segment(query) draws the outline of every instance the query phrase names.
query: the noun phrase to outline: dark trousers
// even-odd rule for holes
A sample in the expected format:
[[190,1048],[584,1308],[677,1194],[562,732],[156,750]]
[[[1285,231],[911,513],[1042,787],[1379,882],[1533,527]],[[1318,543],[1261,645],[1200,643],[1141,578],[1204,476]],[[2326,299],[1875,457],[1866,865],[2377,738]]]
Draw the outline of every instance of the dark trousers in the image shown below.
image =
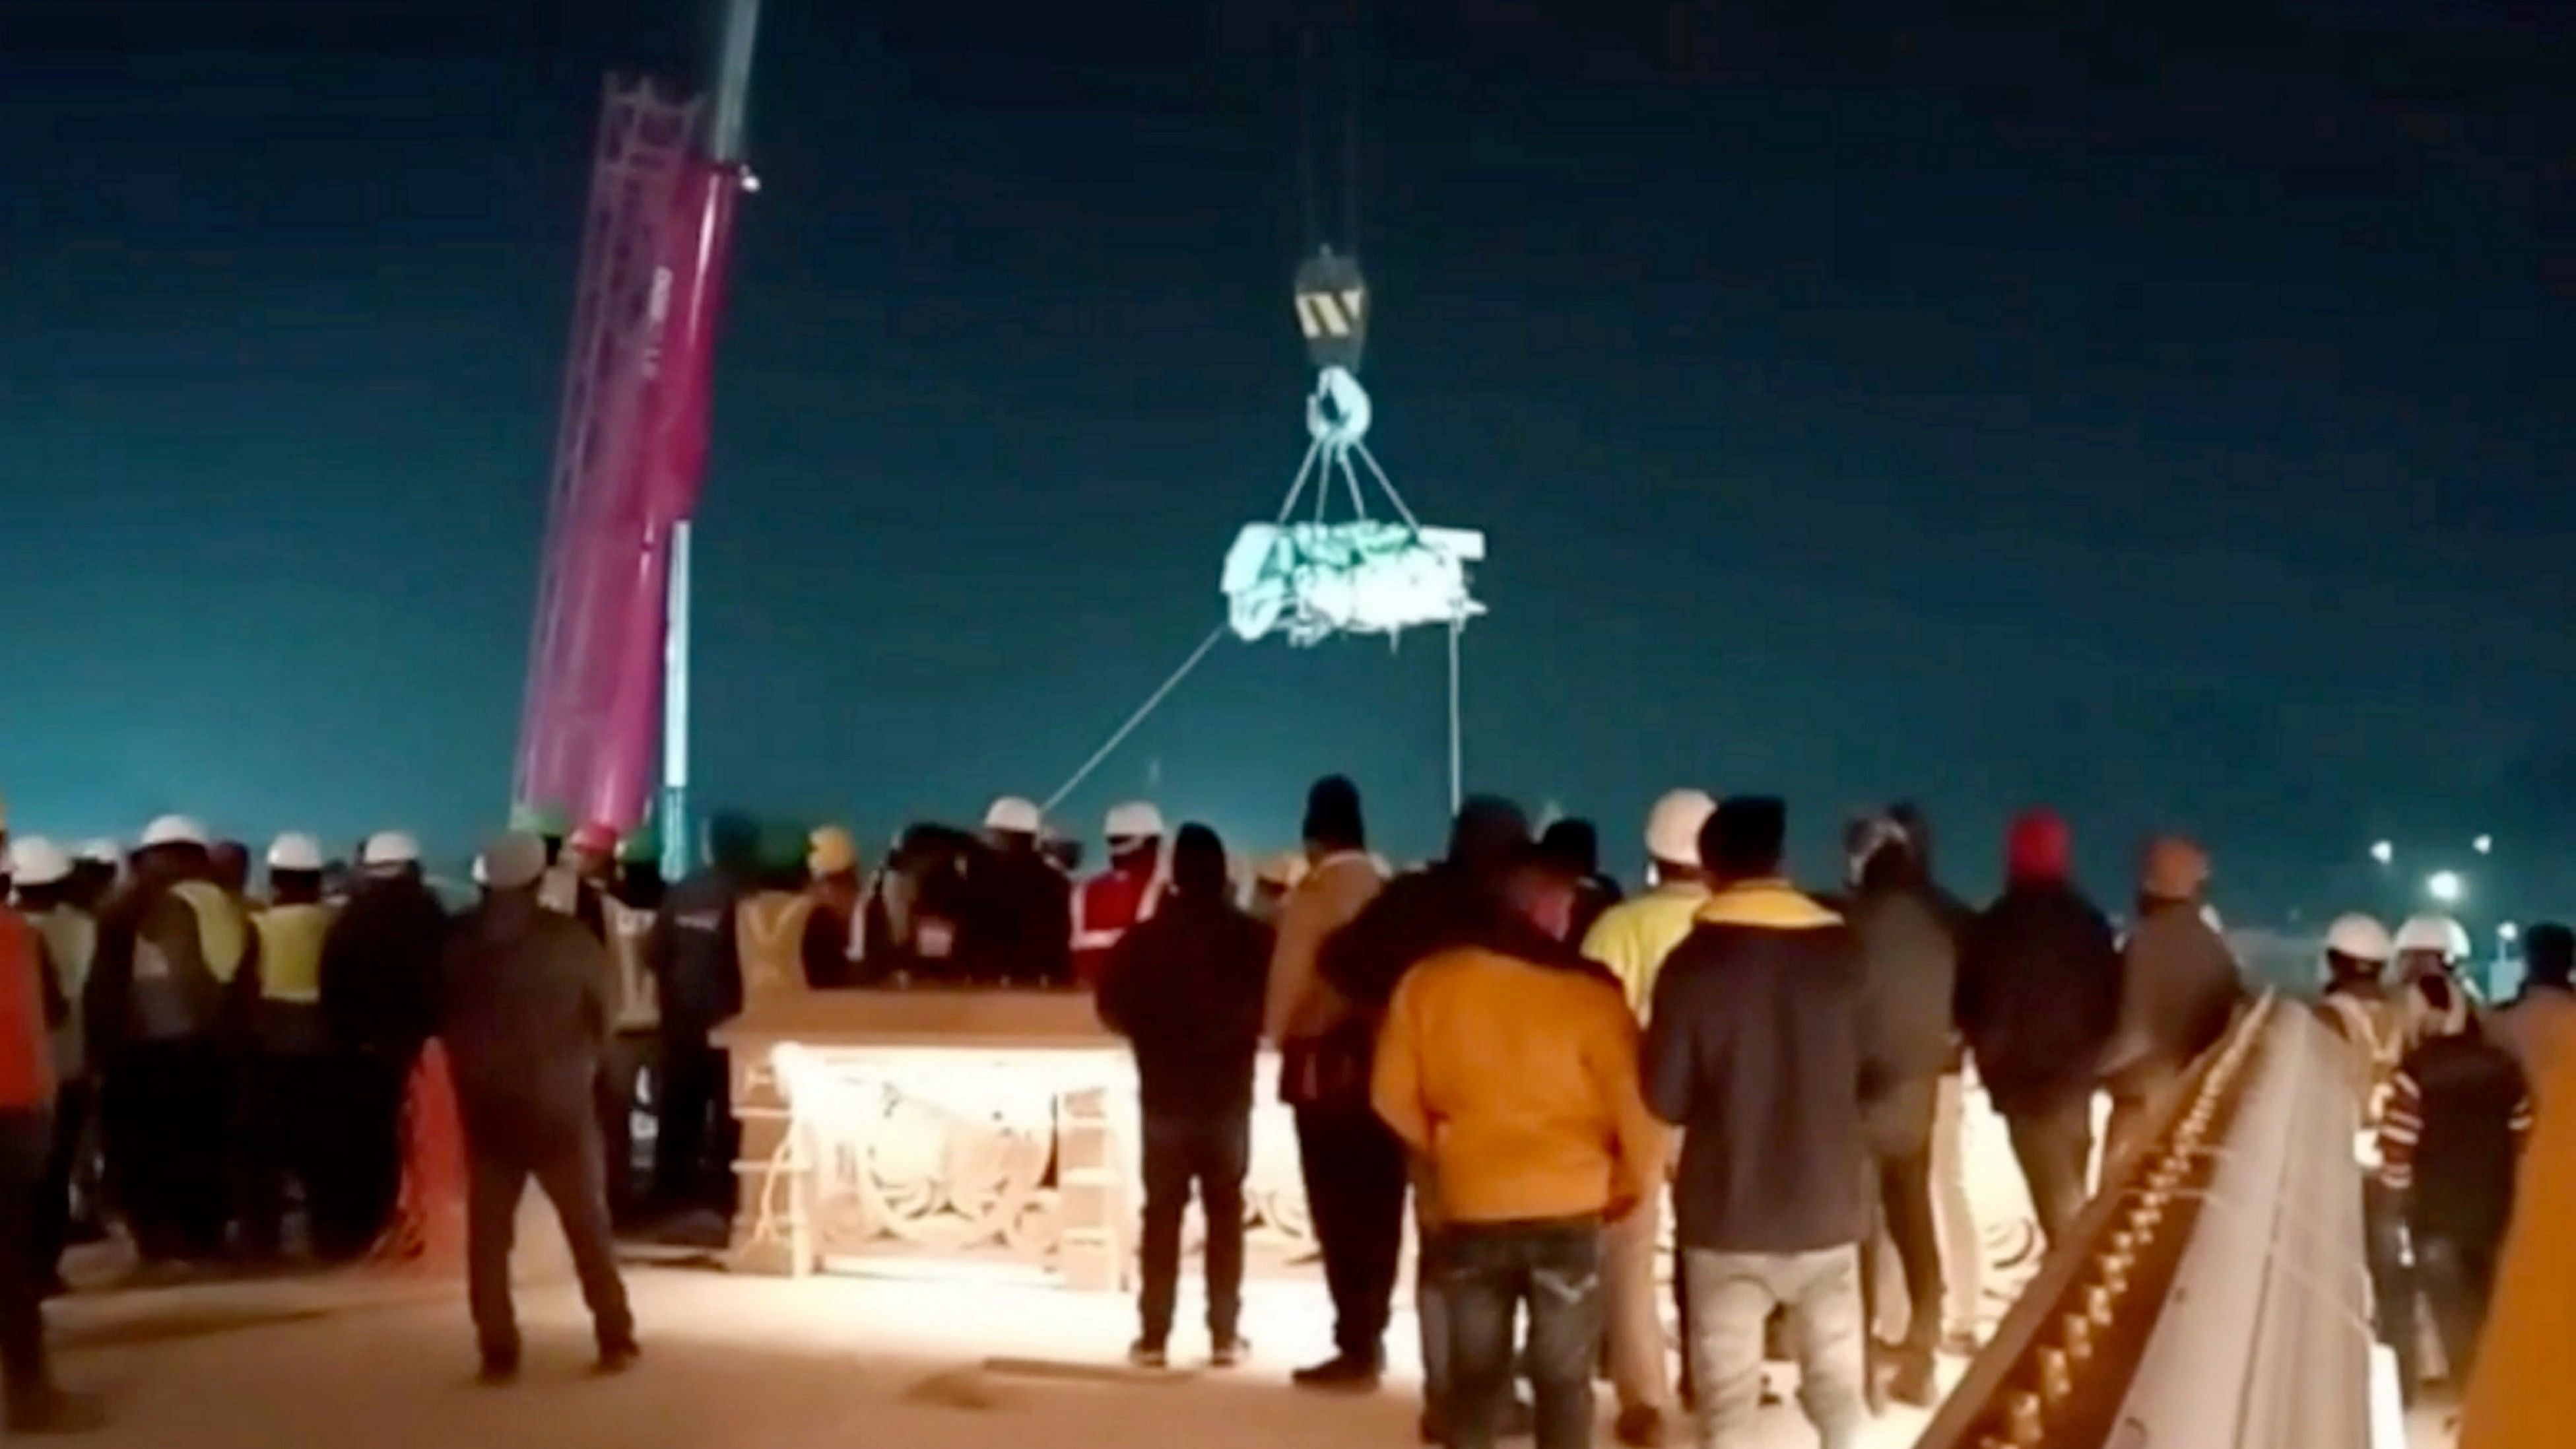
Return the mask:
[[517,1208],[531,1176],[552,1203],[564,1231],[585,1303],[592,1314],[597,1342],[603,1351],[632,1346],[634,1326],[617,1264],[605,1197],[603,1160],[596,1134],[584,1133],[580,1144],[537,1164],[469,1149],[468,1243],[470,1307],[484,1359],[515,1363],[521,1348],[511,1291],[510,1264]]
[[400,1190],[402,1167],[402,1123],[410,1057],[392,1052],[340,1052],[327,1058],[324,1070],[328,1089],[313,1118],[317,1155],[308,1184],[316,1252],[331,1259],[360,1255],[378,1239],[391,1216]]
[[649,1034],[622,1033],[611,1039],[600,1078],[598,1108],[605,1154],[607,1194],[613,1221],[628,1221],[643,1205],[637,1190],[633,1123],[642,1079],[649,1071],[657,1085],[661,1079],[658,1039]]
[[2380,1182],[2374,1173],[2363,1181],[2363,1206],[2368,1269],[2372,1280],[2376,1339],[2391,1348],[2397,1362],[2399,1383],[2405,1400],[2411,1404],[2421,1375],[2418,1329],[2415,1307],[2417,1284],[2407,1256],[2402,1194]]
[[2093,1143],[2090,1094],[2038,1111],[2005,1114],[2011,1147],[2023,1172],[2041,1231],[2052,1248],[2061,1242],[2089,1199],[2087,1179]]
[[1370,1107],[1300,1106],[1296,1113],[1302,1170],[1311,1220],[1323,1255],[1326,1280],[1336,1311],[1335,1342],[1340,1353],[1374,1362],[1380,1360],[1401,1253],[1408,1180],[1404,1147]]
[[93,1091],[87,1081],[73,1081],[58,1087],[41,1182],[37,1189],[32,1235],[39,1282],[49,1285],[59,1277],[61,1260],[70,1237],[72,1196],[90,1120]]
[[[1594,1411],[1593,1371],[1605,1327],[1601,1283],[1601,1228],[1596,1220],[1456,1225],[1442,1229],[1438,1260],[1448,1328],[1449,1390],[1444,1414],[1449,1449],[1487,1449],[1496,1442],[1513,1390],[1516,1368],[1524,1368],[1534,1387],[1537,1449],[1581,1449],[1589,1444]],[[1525,1308],[1529,1324],[1526,1354],[1520,1354],[1516,1327]]]
[[[1931,1193],[1931,1136],[1939,1086],[1937,1076],[1896,1083],[1869,1104],[1866,1115],[1874,1158],[1879,1218],[1897,1250],[1909,1303],[1908,1328],[1901,1345],[1928,1354],[1939,1342],[1944,1290],[1939,1241]],[[1880,1255],[1874,1242],[1863,1246],[1860,1262],[1865,1324],[1873,1329],[1877,1321]]]
[[2418,1231],[2413,1237],[2415,1273],[2429,1305],[2453,1386],[2466,1390],[2492,1297],[2501,1245],[2498,1237],[2483,1235],[2472,1239]]
[[248,1056],[237,1061],[233,1164],[236,1206],[244,1249],[255,1254],[274,1254],[282,1248],[290,1182],[300,1190],[319,1251],[323,1235],[324,1203],[330,1196],[328,1180],[337,1166],[325,1124],[337,1091],[330,1057],[321,1054]]
[[729,1053],[710,1045],[703,1034],[665,1033],[661,1046],[662,1077],[655,1159],[656,1196],[667,1209],[713,1208],[728,1215],[734,1207],[733,1168],[739,1129],[730,1102]]
[[110,1181],[144,1260],[210,1260],[222,1256],[230,1195],[226,1155],[231,1106],[228,1060],[211,1041],[132,1043],[119,1052],[103,1086],[103,1103]]
[[41,1389],[48,1382],[41,1307],[49,1271],[39,1270],[38,1197],[51,1136],[47,1114],[37,1110],[0,1111],[0,1379],[12,1401]]
[[1140,1311],[1144,1344],[1165,1345],[1173,1326],[1180,1264],[1183,1219],[1195,1185],[1206,1223],[1205,1259],[1209,1331],[1213,1343],[1232,1343],[1238,1330],[1245,1243],[1245,1205],[1243,1187],[1248,1168],[1250,1122],[1247,1113],[1204,1118],[1148,1115],[1143,1119],[1143,1213]]

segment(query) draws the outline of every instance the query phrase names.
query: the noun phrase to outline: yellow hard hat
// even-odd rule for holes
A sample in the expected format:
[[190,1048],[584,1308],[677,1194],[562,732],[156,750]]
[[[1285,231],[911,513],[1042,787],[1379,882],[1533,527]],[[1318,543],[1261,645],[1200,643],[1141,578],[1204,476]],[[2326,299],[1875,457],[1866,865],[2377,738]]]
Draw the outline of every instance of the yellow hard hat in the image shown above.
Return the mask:
[[807,863],[810,874],[817,879],[857,871],[860,863],[856,845],[849,831],[837,826],[825,826],[813,830],[808,837]]

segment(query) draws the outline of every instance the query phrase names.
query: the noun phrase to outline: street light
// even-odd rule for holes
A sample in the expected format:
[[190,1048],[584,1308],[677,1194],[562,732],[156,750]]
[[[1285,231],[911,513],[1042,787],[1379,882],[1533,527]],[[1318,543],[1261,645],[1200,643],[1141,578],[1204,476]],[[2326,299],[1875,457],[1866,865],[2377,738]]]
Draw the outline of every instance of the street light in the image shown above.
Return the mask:
[[2393,842],[2383,839],[2374,843],[2370,848],[2370,856],[2383,867],[2392,863],[2394,854]]
[[2492,853],[2494,842],[2492,835],[2486,834],[2480,834],[2473,840],[2473,848],[2479,855],[2488,855]]
[[2497,931],[2500,941],[2509,946],[2520,939],[2521,931],[2517,923],[2507,920],[2498,926]]
[[2456,871],[2440,870],[2426,878],[2425,889],[2434,900],[2445,906],[2456,905],[2465,893],[2465,882]]

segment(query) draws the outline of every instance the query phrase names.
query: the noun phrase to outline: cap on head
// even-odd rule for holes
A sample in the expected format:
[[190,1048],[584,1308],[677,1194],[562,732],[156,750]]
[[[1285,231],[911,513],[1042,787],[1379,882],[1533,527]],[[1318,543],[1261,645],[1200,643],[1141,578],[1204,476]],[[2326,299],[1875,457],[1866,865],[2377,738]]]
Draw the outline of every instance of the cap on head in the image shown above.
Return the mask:
[[837,826],[823,826],[812,831],[809,836],[806,863],[810,876],[821,879],[857,872],[860,862],[855,841],[847,830]]
[[191,817],[173,814],[158,817],[147,825],[140,840],[140,848],[147,850],[166,847],[182,847],[209,848],[210,836],[204,825]]
[[1104,837],[1113,840],[1161,837],[1165,832],[1165,824],[1156,806],[1149,802],[1127,802],[1114,806],[1107,814],[1104,827]]
[[124,857],[124,851],[114,839],[100,837],[84,841],[76,850],[75,857],[78,862],[115,867],[121,865]]
[[2325,937],[2325,947],[2330,952],[2356,961],[2384,965],[2394,956],[2394,949],[2390,933],[2378,919],[2368,914],[2355,912],[2339,916],[2330,924]]
[[2463,961],[2471,954],[2472,946],[2466,930],[2454,918],[2439,914],[2420,914],[2409,918],[2401,924],[2394,941],[2395,952],[2402,954],[2419,952],[2439,954],[2447,962]]
[[2012,822],[2007,837],[2007,876],[2014,881],[2054,882],[2065,880],[2071,872],[2072,834],[2064,818],[2045,808],[2025,811]]
[[2208,883],[2211,865],[2207,854],[2191,840],[2171,834],[2150,839],[2142,854],[2139,889],[2142,895],[2158,901],[2192,901],[2198,899]]
[[1019,796],[1003,796],[995,799],[988,808],[984,818],[984,829],[997,832],[1035,836],[1043,830],[1043,814],[1034,802]]
[[416,866],[420,863],[421,853],[417,840],[408,833],[399,831],[383,831],[369,837],[362,848],[360,865],[368,871],[391,871]]
[[265,862],[269,871],[320,873],[326,866],[318,840],[309,834],[289,832],[276,837],[267,850]]
[[1775,873],[1779,868],[1785,849],[1787,819],[1785,802],[1776,796],[1732,796],[1719,803],[1704,827],[1700,839],[1700,855],[1709,868],[1736,879]]
[[7,875],[21,888],[38,888],[56,885],[68,878],[72,870],[72,859],[51,841],[41,837],[26,837],[10,840],[6,852]]
[[1717,808],[1714,798],[1701,789],[1683,788],[1667,792],[1655,802],[1649,813],[1645,833],[1645,846],[1651,859],[1675,865],[1694,866],[1700,864],[1700,833]]
[[546,850],[543,838],[529,832],[513,830],[502,833],[488,842],[478,861],[481,871],[481,884],[494,891],[518,891],[534,886],[543,876],[547,868]]
[[570,848],[588,855],[604,858],[612,856],[617,849],[619,837],[614,828],[602,822],[588,822],[574,830],[566,842]]

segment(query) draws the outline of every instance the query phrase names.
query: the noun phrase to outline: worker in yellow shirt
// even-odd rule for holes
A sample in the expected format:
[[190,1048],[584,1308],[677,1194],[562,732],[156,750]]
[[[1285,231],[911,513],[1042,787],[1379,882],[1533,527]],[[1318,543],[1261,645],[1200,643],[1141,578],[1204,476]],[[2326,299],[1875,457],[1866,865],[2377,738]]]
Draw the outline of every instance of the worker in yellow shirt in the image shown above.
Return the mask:
[[[1582,940],[1583,953],[1618,977],[1632,1011],[1642,1020],[1665,958],[1695,927],[1697,914],[1712,894],[1708,874],[1700,862],[1697,837],[1716,807],[1708,792],[1678,788],[1658,799],[1647,820],[1646,841],[1653,878],[1649,891],[1603,911]],[[1614,1429],[1621,1443],[1646,1449],[1661,1442],[1674,1400],[1661,1315],[1657,1302],[1655,1262],[1663,1193],[1649,1192],[1634,1213],[1608,1226],[1603,1239],[1606,1334],[1611,1377],[1621,1405]]]

